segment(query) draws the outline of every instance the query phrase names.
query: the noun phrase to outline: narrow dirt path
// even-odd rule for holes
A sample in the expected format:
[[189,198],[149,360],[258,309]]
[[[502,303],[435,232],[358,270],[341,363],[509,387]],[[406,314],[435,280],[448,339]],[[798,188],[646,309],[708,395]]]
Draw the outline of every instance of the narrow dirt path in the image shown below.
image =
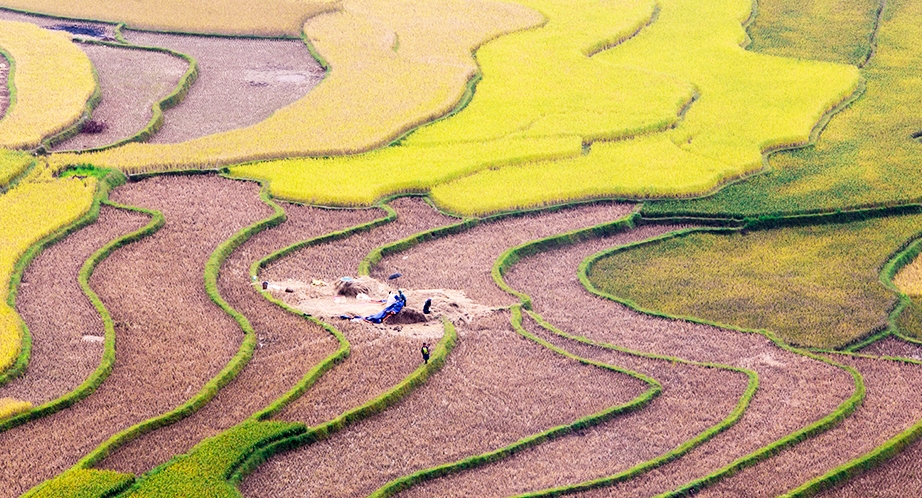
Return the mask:
[[187,69],[187,63],[183,60],[165,53],[82,43],[78,45],[89,57],[97,71],[102,99],[92,114],[92,121],[105,125],[105,129],[98,133],[81,133],[55,146],[53,151],[80,150],[108,145],[135,135],[147,125],[153,115],[152,106],[172,92]]
[[[351,354],[347,360],[323,376],[310,390],[280,413],[276,418],[313,424],[328,420],[349,409],[358,406],[385,391],[414,370],[419,364],[418,342],[392,332],[387,327],[343,321],[334,324],[345,334],[351,345]],[[309,281],[316,279],[332,282],[343,276],[354,276],[361,260],[376,247],[405,238],[418,232],[457,222],[454,218],[443,216],[419,198],[400,198],[390,204],[397,212],[398,220],[344,239],[302,249],[284,258],[265,270],[261,277],[269,281],[292,280]],[[438,330],[437,334],[441,335],[441,325],[433,324]]]
[[96,467],[140,474],[188,450],[203,439],[214,435],[240,422],[287,392],[309,370],[338,347],[338,342],[324,329],[284,310],[263,298],[250,282],[249,269],[251,264],[274,252],[297,242],[366,222],[384,215],[383,210],[329,210],[282,203],[288,218],[282,225],[257,234],[233,252],[222,267],[218,281],[220,293],[231,306],[249,319],[259,339],[258,346],[251,360],[235,380],[223,388],[214,399],[190,417],[141,437],[116,451]]
[[776,496],[866,453],[910,426],[922,417],[922,377],[919,365],[883,360],[837,355],[830,355],[833,360],[853,366],[864,376],[867,389],[866,399],[856,412],[832,429],[797,445],[753,467],[743,470],[731,477],[701,492],[698,496],[740,496],[741,492],[749,496]]
[[135,45],[162,47],[192,56],[199,63],[199,75],[186,97],[180,105],[165,112],[165,126],[149,141],[153,143],[175,143],[251,125],[266,119],[275,111],[300,99],[322,80],[324,71],[301,40],[280,40],[182,35],[126,30],[124,34],[127,40]]
[[645,238],[659,232],[663,227],[641,227],[640,229],[540,254],[520,262],[507,274],[507,283],[533,296],[536,311],[554,325],[569,333],[634,350],[678,357],[687,360],[718,363],[755,370],[759,376],[759,388],[747,411],[737,424],[682,458],[656,470],[611,488],[588,494],[627,496],[648,496],[670,490],[690,480],[718,469],[732,461],[827,415],[853,394],[852,376],[842,370],[778,348],[761,335],[740,333],[679,321],[666,320],[634,312],[621,305],[589,295],[579,282],[576,273],[578,264],[587,257],[605,248]]
[[457,344],[441,371],[397,405],[334,435],[330,439],[277,456],[261,467],[242,484],[243,496],[309,496],[342,497],[364,496],[391,479],[416,470],[510,444],[518,439],[628,401],[646,390],[646,384],[618,373],[579,364],[522,337],[510,330],[508,313],[499,312],[461,328]]
[[80,287],[77,276],[85,261],[100,248],[116,238],[138,229],[150,221],[143,214],[102,206],[96,222],[46,249],[33,261],[25,271],[17,300],[17,310],[29,327],[33,342],[31,359],[25,375],[0,388],[0,397],[11,397],[32,402],[35,406],[59,397],[77,387],[98,367],[102,357],[104,332],[101,317]]
[[141,421],[172,409],[199,391],[237,351],[243,335],[235,321],[213,304],[203,289],[203,266],[216,246],[243,227],[269,215],[271,211],[257,199],[258,184],[231,181],[212,176],[154,178],[120,187],[110,196],[116,202],[162,210],[167,224],[152,236],[117,251],[99,265],[90,282],[112,314],[116,329],[116,364],[111,374],[93,395],[67,410],[0,434],[0,447],[18,449],[0,460],[0,497],[17,496],[40,482],[60,473],[111,435]]

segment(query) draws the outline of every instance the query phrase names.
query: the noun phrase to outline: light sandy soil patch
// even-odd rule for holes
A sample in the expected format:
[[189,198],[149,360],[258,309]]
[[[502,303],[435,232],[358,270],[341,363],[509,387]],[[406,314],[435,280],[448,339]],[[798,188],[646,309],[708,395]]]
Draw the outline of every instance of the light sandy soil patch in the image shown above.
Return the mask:
[[[283,419],[318,422],[330,419],[344,411],[359,405],[387,390],[415,369],[421,360],[419,349],[423,341],[400,334],[402,327],[338,320],[333,324],[342,330],[353,347],[346,361],[324,375],[312,389],[295,401],[278,416]],[[458,221],[440,214],[420,198],[400,198],[390,204],[398,213],[397,220],[374,229],[343,239],[301,249],[278,261],[261,274],[260,279],[272,282],[299,280],[304,281],[322,280],[332,282],[344,276],[354,276],[361,260],[376,247],[402,239],[419,232]],[[428,335],[436,338],[442,335],[441,323],[434,321],[424,328],[433,330]],[[276,297],[292,298],[293,294],[283,292]],[[422,306],[411,301],[410,306]]]
[[663,392],[646,407],[604,423],[545,443],[492,464],[415,487],[399,495],[416,497],[441,496],[463,497],[467,496],[502,497],[612,475],[667,452],[719,422],[731,412],[746,389],[748,379],[743,374],[726,370],[711,369],[661,360],[651,360],[566,340],[545,332],[530,320],[525,324],[528,330],[558,346],[580,356],[630,369],[653,377],[663,385]]
[[302,41],[193,36],[134,31],[125,31],[125,38],[133,44],[168,48],[192,56],[199,63],[199,75],[188,94],[180,105],[165,112],[165,126],[149,141],[153,143],[175,143],[255,124],[269,117],[274,111],[298,100],[320,82],[325,73]]
[[187,63],[180,58],[159,52],[89,44],[84,43],[78,45],[91,59],[98,74],[102,99],[91,116],[92,122],[104,125],[104,131],[97,133],[84,132],[55,146],[53,150],[81,150],[108,145],[135,135],[147,125],[153,114],[152,105],[172,92],[187,69]]
[[154,178],[120,187],[110,197],[116,202],[162,210],[167,222],[156,234],[116,251],[98,266],[90,282],[112,314],[116,329],[116,364],[111,374],[93,395],[66,410],[0,434],[0,446],[17,450],[6,455],[0,468],[0,497],[16,496],[69,467],[111,435],[134,424],[171,410],[197,393],[207,381],[216,375],[237,351],[243,336],[235,321],[216,306],[205,293],[203,283],[204,264],[216,246],[242,228],[272,213],[257,197],[257,184],[231,181],[211,176]]
[[910,426],[922,417],[922,375],[919,376],[920,366],[901,362],[835,355],[831,355],[832,359],[853,366],[863,375],[867,389],[866,399],[856,412],[832,429],[797,445],[753,467],[746,469],[702,492],[698,496],[776,496],[866,453]]
[[74,389],[99,365],[103,349],[104,326],[99,314],[79,286],[78,274],[85,261],[96,251],[113,239],[136,230],[145,225],[150,220],[141,214],[103,206],[96,222],[42,251],[25,271],[15,307],[29,327],[32,338],[32,354],[25,376],[17,378],[0,389],[0,397],[12,397],[28,401],[36,406],[56,398]]
[[646,386],[637,380],[599,368],[580,365],[530,341],[524,340],[508,328],[508,313],[496,313],[465,328],[442,370],[395,407],[355,425],[322,442],[277,456],[244,481],[241,491],[246,496],[364,496],[391,479],[415,470],[509,444],[520,438],[630,400],[645,390]]
[[222,266],[218,283],[221,294],[233,308],[245,315],[253,326],[258,338],[258,346],[252,358],[236,379],[222,389],[215,398],[193,415],[177,423],[150,433],[117,450],[96,467],[140,474],[168,460],[173,456],[187,452],[194,444],[236,424],[268,405],[289,390],[309,370],[338,348],[338,343],[326,330],[300,317],[295,316],[263,298],[250,282],[249,269],[251,264],[273,252],[296,242],[369,221],[383,214],[382,210],[326,210],[282,203],[288,220],[281,225],[256,235],[236,250]]
[[840,369],[778,348],[761,335],[741,333],[679,321],[666,320],[634,312],[619,304],[589,295],[576,278],[577,267],[583,259],[603,249],[652,236],[670,228],[647,226],[605,239],[598,239],[527,258],[512,268],[506,280],[514,287],[534,297],[535,310],[556,326],[567,332],[635,350],[673,356],[689,360],[724,364],[754,370],[760,376],[759,388],[747,411],[737,424],[682,458],[659,469],[617,486],[590,494],[625,496],[648,496],[668,491],[697,477],[713,472],[732,461],[827,415],[853,394],[853,384],[850,375]]
[[899,357],[917,360],[922,360],[922,346],[918,345],[891,336],[875,342],[859,351],[864,354],[879,356]]

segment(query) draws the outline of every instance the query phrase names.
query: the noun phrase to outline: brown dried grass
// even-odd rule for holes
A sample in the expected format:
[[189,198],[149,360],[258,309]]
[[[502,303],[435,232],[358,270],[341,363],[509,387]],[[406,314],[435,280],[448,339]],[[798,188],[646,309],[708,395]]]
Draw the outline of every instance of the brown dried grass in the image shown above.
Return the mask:
[[579,364],[519,336],[509,329],[508,313],[498,313],[466,328],[442,370],[399,404],[324,441],[278,456],[260,468],[242,484],[244,496],[363,496],[390,479],[415,470],[509,444],[520,438],[630,400],[646,388],[641,382],[616,373]]
[[138,229],[147,223],[147,217],[141,214],[102,206],[96,222],[42,251],[25,271],[17,300],[17,310],[29,327],[33,341],[31,358],[26,375],[15,379],[0,389],[0,397],[7,396],[29,401],[36,405],[52,400],[74,389],[99,365],[103,349],[103,344],[87,338],[104,337],[103,323],[96,310],[79,286],[77,275],[85,261],[98,249],[113,239]]
[[135,135],[147,125],[152,116],[152,105],[171,93],[187,69],[187,64],[184,60],[164,53],[87,44],[79,44],[80,48],[89,56],[97,71],[102,99],[93,112],[93,121],[105,125],[101,132],[91,133],[85,127],[80,134],[55,146],[53,150],[81,150],[108,145]]
[[211,37],[135,31],[125,31],[125,38],[136,45],[163,47],[192,56],[200,64],[198,77],[183,101],[176,107],[165,111],[163,127],[148,142],[161,144],[181,142],[255,124],[266,119],[277,110],[299,100],[321,81],[324,71],[301,40],[281,40]]
[[140,474],[178,454],[185,453],[196,443],[238,423],[284,394],[309,370],[338,347],[337,341],[321,327],[285,311],[262,297],[250,282],[249,268],[252,263],[277,250],[299,241],[369,221],[383,213],[379,210],[326,210],[283,203],[288,220],[279,226],[257,234],[231,254],[221,269],[218,282],[220,292],[230,305],[247,317],[257,334],[258,346],[247,366],[204,407],[186,419],[148,434],[117,450],[96,467]]
[[203,289],[203,265],[217,245],[243,227],[271,214],[267,207],[258,201],[258,185],[209,176],[154,178],[120,187],[111,196],[117,202],[163,210],[167,223],[156,234],[117,251],[99,265],[90,282],[112,314],[116,326],[117,350],[114,371],[92,396],[66,410],[0,434],[0,447],[18,449],[0,465],[0,496],[16,496],[64,470],[113,433],[174,408],[196,393],[237,351],[243,336],[235,321],[213,304]]
[[861,349],[859,353],[877,356],[900,357],[918,360],[922,360],[922,346],[898,339],[891,336],[875,342],[866,347]]
[[677,461],[622,484],[589,495],[648,496],[667,491],[692,479],[710,473],[735,459],[825,416],[851,395],[853,387],[851,377],[841,370],[778,348],[761,335],[741,333],[678,321],[667,320],[637,313],[615,303],[588,295],[575,277],[577,265],[586,257],[605,248],[647,238],[678,227],[646,226],[605,239],[592,241],[527,258],[512,268],[506,279],[512,286],[529,294],[534,298],[535,309],[552,323],[568,332],[636,350],[674,356],[690,360],[725,364],[756,370],[760,379],[760,387],[745,414],[737,424]]
[[699,496],[740,496],[742,492],[748,496],[776,496],[853,459],[871,450],[910,426],[922,416],[922,405],[919,394],[922,390],[922,377],[919,365],[891,361],[832,355],[833,360],[853,366],[863,375],[868,393],[861,406],[839,425],[811,439],[805,441],[753,467],[747,468],[703,491]]

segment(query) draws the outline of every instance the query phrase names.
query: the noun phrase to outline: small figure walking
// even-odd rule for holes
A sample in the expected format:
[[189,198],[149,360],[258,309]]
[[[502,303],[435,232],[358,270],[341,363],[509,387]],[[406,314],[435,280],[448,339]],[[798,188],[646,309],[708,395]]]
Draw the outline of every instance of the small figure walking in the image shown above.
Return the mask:
[[430,347],[428,343],[429,342],[424,342],[421,348],[421,353],[425,363],[427,364],[430,357]]

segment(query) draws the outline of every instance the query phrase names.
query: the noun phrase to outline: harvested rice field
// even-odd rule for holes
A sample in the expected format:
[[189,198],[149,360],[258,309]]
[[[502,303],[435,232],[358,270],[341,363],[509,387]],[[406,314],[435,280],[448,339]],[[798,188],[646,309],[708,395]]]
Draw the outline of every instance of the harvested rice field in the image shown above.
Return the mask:
[[0,498],[246,496],[387,497],[916,496],[922,489],[922,324],[915,277],[922,265],[921,199],[914,177],[921,155],[917,107],[921,7],[908,0],[606,0],[278,0],[254,6],[235,0],[135,5],[129,2],[0,0],[0,194],[0,247],[7,300],[0,312],[0,431]]
[[129,43],[139,46],[165,48],[191,57],[198,63],[198,76],[180,105],[165,112],[164,126],[148,141],[152,143],[176,143],[252,125],[264,120],[277,110],[302,98],[323,79],[324,71],[301,40],[280,40],[215,37],[167,34],[130,30],[123,33]]

